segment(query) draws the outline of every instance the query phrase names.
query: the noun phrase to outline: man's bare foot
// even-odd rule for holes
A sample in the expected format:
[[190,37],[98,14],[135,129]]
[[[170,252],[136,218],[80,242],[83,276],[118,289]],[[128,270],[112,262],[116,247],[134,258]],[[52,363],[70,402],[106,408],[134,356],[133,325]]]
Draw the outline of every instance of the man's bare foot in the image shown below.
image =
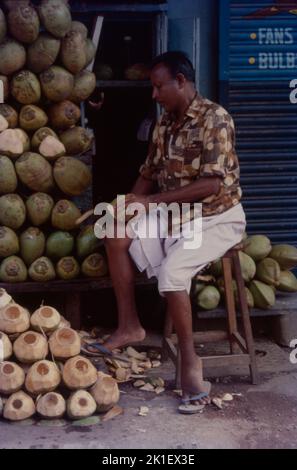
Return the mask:
[[134,343],[143,341],[145,339],[146,333],[142,327],[138,327],[130,330],[126,329],[127,330],[122,330],[118,329],[103,343],[104,347],[111,351],[115,349],[124,347]]
[[[190,366],[186,367],[182,365],[182,369],[181,384],[184,398],[188,398],[193,395],[197,395],[202,392],[209,394],[211,386],[210,382],[204,381],[203,378],[202,365],[202,361],[198,356],[196,361],[196,363]],[[191,401],[192,404],[199,404],[204,405],[209,404],[211,400],[209,396],[200,399]]]

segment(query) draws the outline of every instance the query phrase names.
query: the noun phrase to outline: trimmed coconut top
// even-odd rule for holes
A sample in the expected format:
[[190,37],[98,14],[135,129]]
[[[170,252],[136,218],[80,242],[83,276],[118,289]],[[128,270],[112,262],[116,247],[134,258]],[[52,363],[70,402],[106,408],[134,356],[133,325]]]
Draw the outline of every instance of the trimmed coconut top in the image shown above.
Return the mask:
[[39,375],[44,376],[49,374],[50,370],[47,364],[43,362],[38,365],[36,370]]
[[10,375],[14,373],[15,372],[15,368],[13,364],[9,363],[5,363],[2,365],[1,372],[2,374],[6,375]]
[[7,320],[17,320],[21,315],[21,311],[22,313],[21,307],[17,306],[18,305],[14,305],[6,308],[4,312],[4,315]]
[[57,341],[62,344],[71,344],[75,342],[76,340],[76,335],[74,331],[70,328],[62,328],[57,331],[56,336]]
[[38,335],[33,332],[31,332],[24,335],[23,340],[26,344],[31,345],[32,345],[37,341]]

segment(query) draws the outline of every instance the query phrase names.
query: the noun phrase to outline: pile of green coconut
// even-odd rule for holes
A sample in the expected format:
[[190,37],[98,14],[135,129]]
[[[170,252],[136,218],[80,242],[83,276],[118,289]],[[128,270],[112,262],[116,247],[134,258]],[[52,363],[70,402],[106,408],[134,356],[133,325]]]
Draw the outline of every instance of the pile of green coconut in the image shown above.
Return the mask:
[[56,419],[67,416],[71,419],[81,419],[86,418],[96,413],[106,413],[118,403],[120,394],[117,381],[109,375],[96,369],[92,362],[85,357],[80,355],[81,347],[81,338],[78,332],[70,328],[70,324],[61,316],[57,310],[49,306],[41,306],[31,315],[28,310],[13,301],[4,289],[0,289],[0,415],[11,421],[19,421],[30,418],[37,413],[41,418]]
[[[276,295],[278,292],[289,293],[297,292],[297,278],[291,270],[297,266],[297,248],[291,245],[286,244],[272,245],[268,237],[264,235],[253,235],[249,237],[245,235],[243,242],[243,249],[239,252],[239,256],[242,274],[245,284],[247,303],[250,308],[268,309],[274,306],[276,302]],[[202,275],[198,275],[194,278],[192,295],[195,303],[201,308],[205,310],[212,310],[217,308],[224,297],[225,291],[221,259],[217,259],[210,267],[207,272]],[[236,303],[238,304],[237,286],[235,280],[233,280],[233,290]]]
[[69,280],[79,276],[80,272],[86,276],[101,276],[106,274],[106,264],[103,256],[98,251],[98,241],[95,237],[91,226],[85,228],[79,233],[75,224],[81,213],[76,201],[91,185],[92,179],[90,168],[85,162],[84,155],[93,145],[93,133],[79,125],[81,115],[80,104],[90,96],[96,85],[96,76],[86,68],[93,60],[97,49],[88,36],[88,30],[84,24],[73,20],[67,0],[42,0],[36,7],[25,0],[8,0],[1,2],[0,15],[0,81],[3,85],[5,102],[0,107],[0,282],[23,282],[29,278],[35,281],[47,281],[57,278]]

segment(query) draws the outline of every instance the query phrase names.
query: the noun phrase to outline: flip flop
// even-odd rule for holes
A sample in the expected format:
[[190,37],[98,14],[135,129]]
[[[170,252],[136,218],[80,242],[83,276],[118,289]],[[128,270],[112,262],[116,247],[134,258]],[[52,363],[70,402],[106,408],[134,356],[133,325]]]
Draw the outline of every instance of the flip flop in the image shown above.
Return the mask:
[[[107,357],[120,360],[124,362],[126,362],[130,363],[132,361],[125,356],[119,354],[115,354],[111,351],[106,348],[103,344],[94,342],[95,343],[85,343],[85,344],[81,349],[82,352],[89,355],[93,357]],[[92,349],[96,349],[98,351],[96,352],[92,351]]]
[[202,392],[196,395],[190,395],[181,399],[181,403],[178,408],[179,413],[184,414],[194,414],[198,413],[205,408],[206,404],[194,404],[190,402],[202,400],[200,399],[209,397],[209,394],[205,392]]

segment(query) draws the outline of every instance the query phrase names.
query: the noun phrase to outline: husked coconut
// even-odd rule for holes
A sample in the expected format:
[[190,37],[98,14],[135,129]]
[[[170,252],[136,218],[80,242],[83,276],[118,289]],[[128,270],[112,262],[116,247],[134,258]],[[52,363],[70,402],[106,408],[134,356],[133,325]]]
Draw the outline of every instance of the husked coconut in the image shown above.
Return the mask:
[[7,120],[1,115],[0,116],[0,132],[2,132],[7,129],[8,129],[9,125]]
[[13,345],[13,349],[14,353],[18,360],[22,363],[34,363],[41,360],[45,359],[48,353],[48,348],[47,339],[41,334],[34,331],[28,331],[21,334],[15,341]]
[[71,357],[76,356],[80,353],[81,343],[80,337],[76,331],[70,328],[63,327],[58,329],[50,336],[49,341],[49,346],[50,350],[54,357],[62,360],[67,359]]
[[71,94],[69,100],[75,103],[79,103],[83,101],[87,100],[94,91],[96,87],[96,78],[95,74],[86,70],[84,70],[76,74],[74,78],[74,86]]
[[78,263],[74,257],[62,257],[57,264],[56,269],[57,276],[61,279],[65,280],[69,280],[74,279],[78,276],[80,272],[80,268]]
[[65,100],[59,103],[53,105],[49,108],[48,113],[51,125],[56,129],[64,130],[69,128],[73,126],[77,123],[81,116],[80,109],[78,106],[70,101]]
[[25,64],[26,60],[26,52],[24,47],[19,43],[11,39],[6,39],[0,46],[0,55],[1,59],[0,64],[0,73],[7,76],[12,74],[23,68]]
[[40,155],[36,153],[30,152],[25,152],[17,161],[15,165],[17,174],[21,181],[28,187],[33,191],[48,192],[52,189],[54,184],[52,168],[49,162],[45,158]]
[[15,38],[21,42],[30,44],[36,40],[38,36],[40,24],[38,15],[36,11],[31,5],[25,6],[19,5],[9,11],[8,16],[8,23],[10,34]]
[[51,217],[52,225],[56,228],[63,230],[73,230],[76,226],[75,222],[81,215],[80,211],[73,202],[66,200],[59,200],[53,209]]
[[71,26],[71,31],[79,32],[83,38],[83,39],[87,39],[88,34],[88,30],[87,28],[82,22],[78,21],[72,21]]
[[28,217],[34,226],[39,226],[47,222],[50,218],[52,210],[54,206],[54,202],[51,196],[45,193],[38,192],[38,193],[33,194],[28,198],[26,202],[26,206]]
[[84,39],[81,33],[77,31],[72,30],[63,38],[61,46],[61,57],[63,64],[67,70],[74,74],[79,73],[84,67],[86,63],[86,53]]
[[37,259],[43,255],[45,248],[45,237],[38,227],[28,227],[20,236],[20,248],[21,256],[28,267]]
[[64,0],[42,0],[39,9],[39,13],[41,21],[46,30],[51,33],[54,37],[62,38],[70,31],[72,23],[71,13],[67,5]]
[[96,47],[92,40],[89,38],[87,38],[85,42],[86,61],[85,67],[86,67],[94,60],[96,53]]
[[61,381],[61,374],[57,365],[51,361],[45,360],[41,360],[32,365],[27,373],[25,381],[25,385],[26,389],[30,394],[37,395],[53,391],[57,388]]
[[16,364],[17,363],[5,361],[0,363],[0,393],[4,395],[9,395],[16,392],[21,389],[24,383],[25,379],[25,374],[21,367]]
[[47,122],[48,122],[48,118],[45,112],[40,108],[34,105],[26,105],[22,107],[19,117],[20,126],[26,131],[35,131],[40,128],[46,126]]
[[91,362],[86,358],[81,356],[77,356],[67,360],[64,366],[62,375],[63,381],[68,388],[72,390],[82,389],[87,388],[93,385],[97,380],[97,371]]
[[54,64],[58,56],[61,44],[60,40],[46,33],[41,33],[37,39],[28,47],[27,52],[27,67],[35,73],[40,73],[46,70]]
[[0,224],[8,227],[14,230],[20,228],[23,224],[25,220],[26,216],[26,209],[24,203],[18,194],[8,194],[0,197]]
[[36,103],[40,100],[41,94],[41,90],[39,80],[35,74],[28,70],[24,70],[20,72],[13,76],[11,87],[11,93],[14,97],[19,103],[27,105],[31,104]]
[[0,81],[1,81],[3,85],[2,84],[3,90],[4,95],[3,97],[5,102],[8,99],[9,95],[9,82],[8,77],[4,76],[5,75],[0,75]]
[[97,412],[106,412],[118,403],[120,395],[118,385],[114,378],[98,370],[97,375],[97,380],[94,386],[90,390],[91,394],[95,400],[97,405]]
[[61,141],[57,138],[49,135],[49,136],[45,137],[39,147],[39,153],[43,156],[48,160],[55,160],[60,157],[65,155],[66,151],[65,147]]
[[8,399],[5,405],[3,414],[4,418],[5,418],[11,421],[19,421],[24,420],[29,418],[35,414],[35,406],[33,401],[31,397],[23,392],[22,390],[11,395]]
[[8,227],[0,226],[0,258],[4,258],[17,254],[19,250],[19,242],[18,238],[16,234],[13,230]]
[[7,334],[22,333],[29,329],[30,323],[30,317],[29,313],[26,309],[19,305],[14,303],[10,303],[0,310],[0,330]]
[[12,354],[12,344],[8,336],[4,333],[0,331],[0,363],[10,358]]
[[88,277],[101,277],[106,275],[108,271],[107,264],[103,256],[99,253],[94,253],[90,255],[83,261],[81,268],[83,274]]
[[16,256],[11,256],[4,259],[0,266],[0,279],[2,282],[11,283],[25,282],[27,278],[27,269],[22,259]]
[[55,271],[53,264],[49,258],[45,257],[40,257],[32,263],[30,267],[28,272],[31,279],[35,281],[42,282],[50,281],[51,280],[55,279],[56,276]]
[[46,137],[50,136],[54,137],[58,139],[58,137],[56,133],[51,129],[47,127],[43,127],[39,129],[38,129],[34,134],[31,141],[32,150],[38,151],[39,148],[42,142]]
[[14,166],[11,160],[6,156],[1,156],[0,154],[0,194],[3,194],[14,193],[17,187],[17,178]]
[[72,157],[60,157],[55,164],[53,172],[54,174],[54,178],[59,188],[66,194],[72,196],[79,195],[83,193],[90,185],[92,180],[92,176],[90,171],[86,165],[82,162]]
[[56,419],[61,418],[64,414],[66,410],[66,403],[62,395],[58,393],[54,392],[50,392],[37,399],[36,406],[37,413],[44,418],[52,419]]
[[16,128],[14,130],[16,134],[21,140],[23,142],[24,148],[24,152],[28,152],[30,149],[30,139],[27,133],[22,129]]
[[7,30],[7,28],[5,16],[1,8],[0,9],[0,44],[3,41],[6,36]]
[[17,133],[15,129],[5,129],[0,135],[0,154],[13,158],[17,158],[23,154],[25,146],[23,141],[19,134]]
[[2,309],[6,307],[12,300],[12,297],[8,294],[6,290],[2,288],[0,288],[0,309]]
[[5,104],[0,104],[0,113],[7,121],[9,125],[9,128],[16,128],[18,124],[18,113],[15,111],[16,110],[9,105]]
[[77,155],[86,152],[91,146],[94,138],[93,133],[89,130],[79,126],[78,126],[65,130],[60,136],[61,141],[64,145],[66,150],[66,154],[70,156],[73,155]]
[[59,102],[68,98],[72,91],[74,84],[74,78],[72,74],[64,68],[59,66],[52,66],[40,74],[40,79],[42,91],[43,93],[50,101]]
[[86,418],[93,415],[95,413],[97,406],[95,401],[91,394],[84,390],[79,390],[71,394],[71,395],[67,401],[67,414],[70,419],[79,419]]
[[32,315],[30,320],[32,328],[37,331],[43,331],[46,333],[54,331],[58,328],[61,320],[61,317],[58,311],[52,307],[48,306],[42,306],[35,311]]

